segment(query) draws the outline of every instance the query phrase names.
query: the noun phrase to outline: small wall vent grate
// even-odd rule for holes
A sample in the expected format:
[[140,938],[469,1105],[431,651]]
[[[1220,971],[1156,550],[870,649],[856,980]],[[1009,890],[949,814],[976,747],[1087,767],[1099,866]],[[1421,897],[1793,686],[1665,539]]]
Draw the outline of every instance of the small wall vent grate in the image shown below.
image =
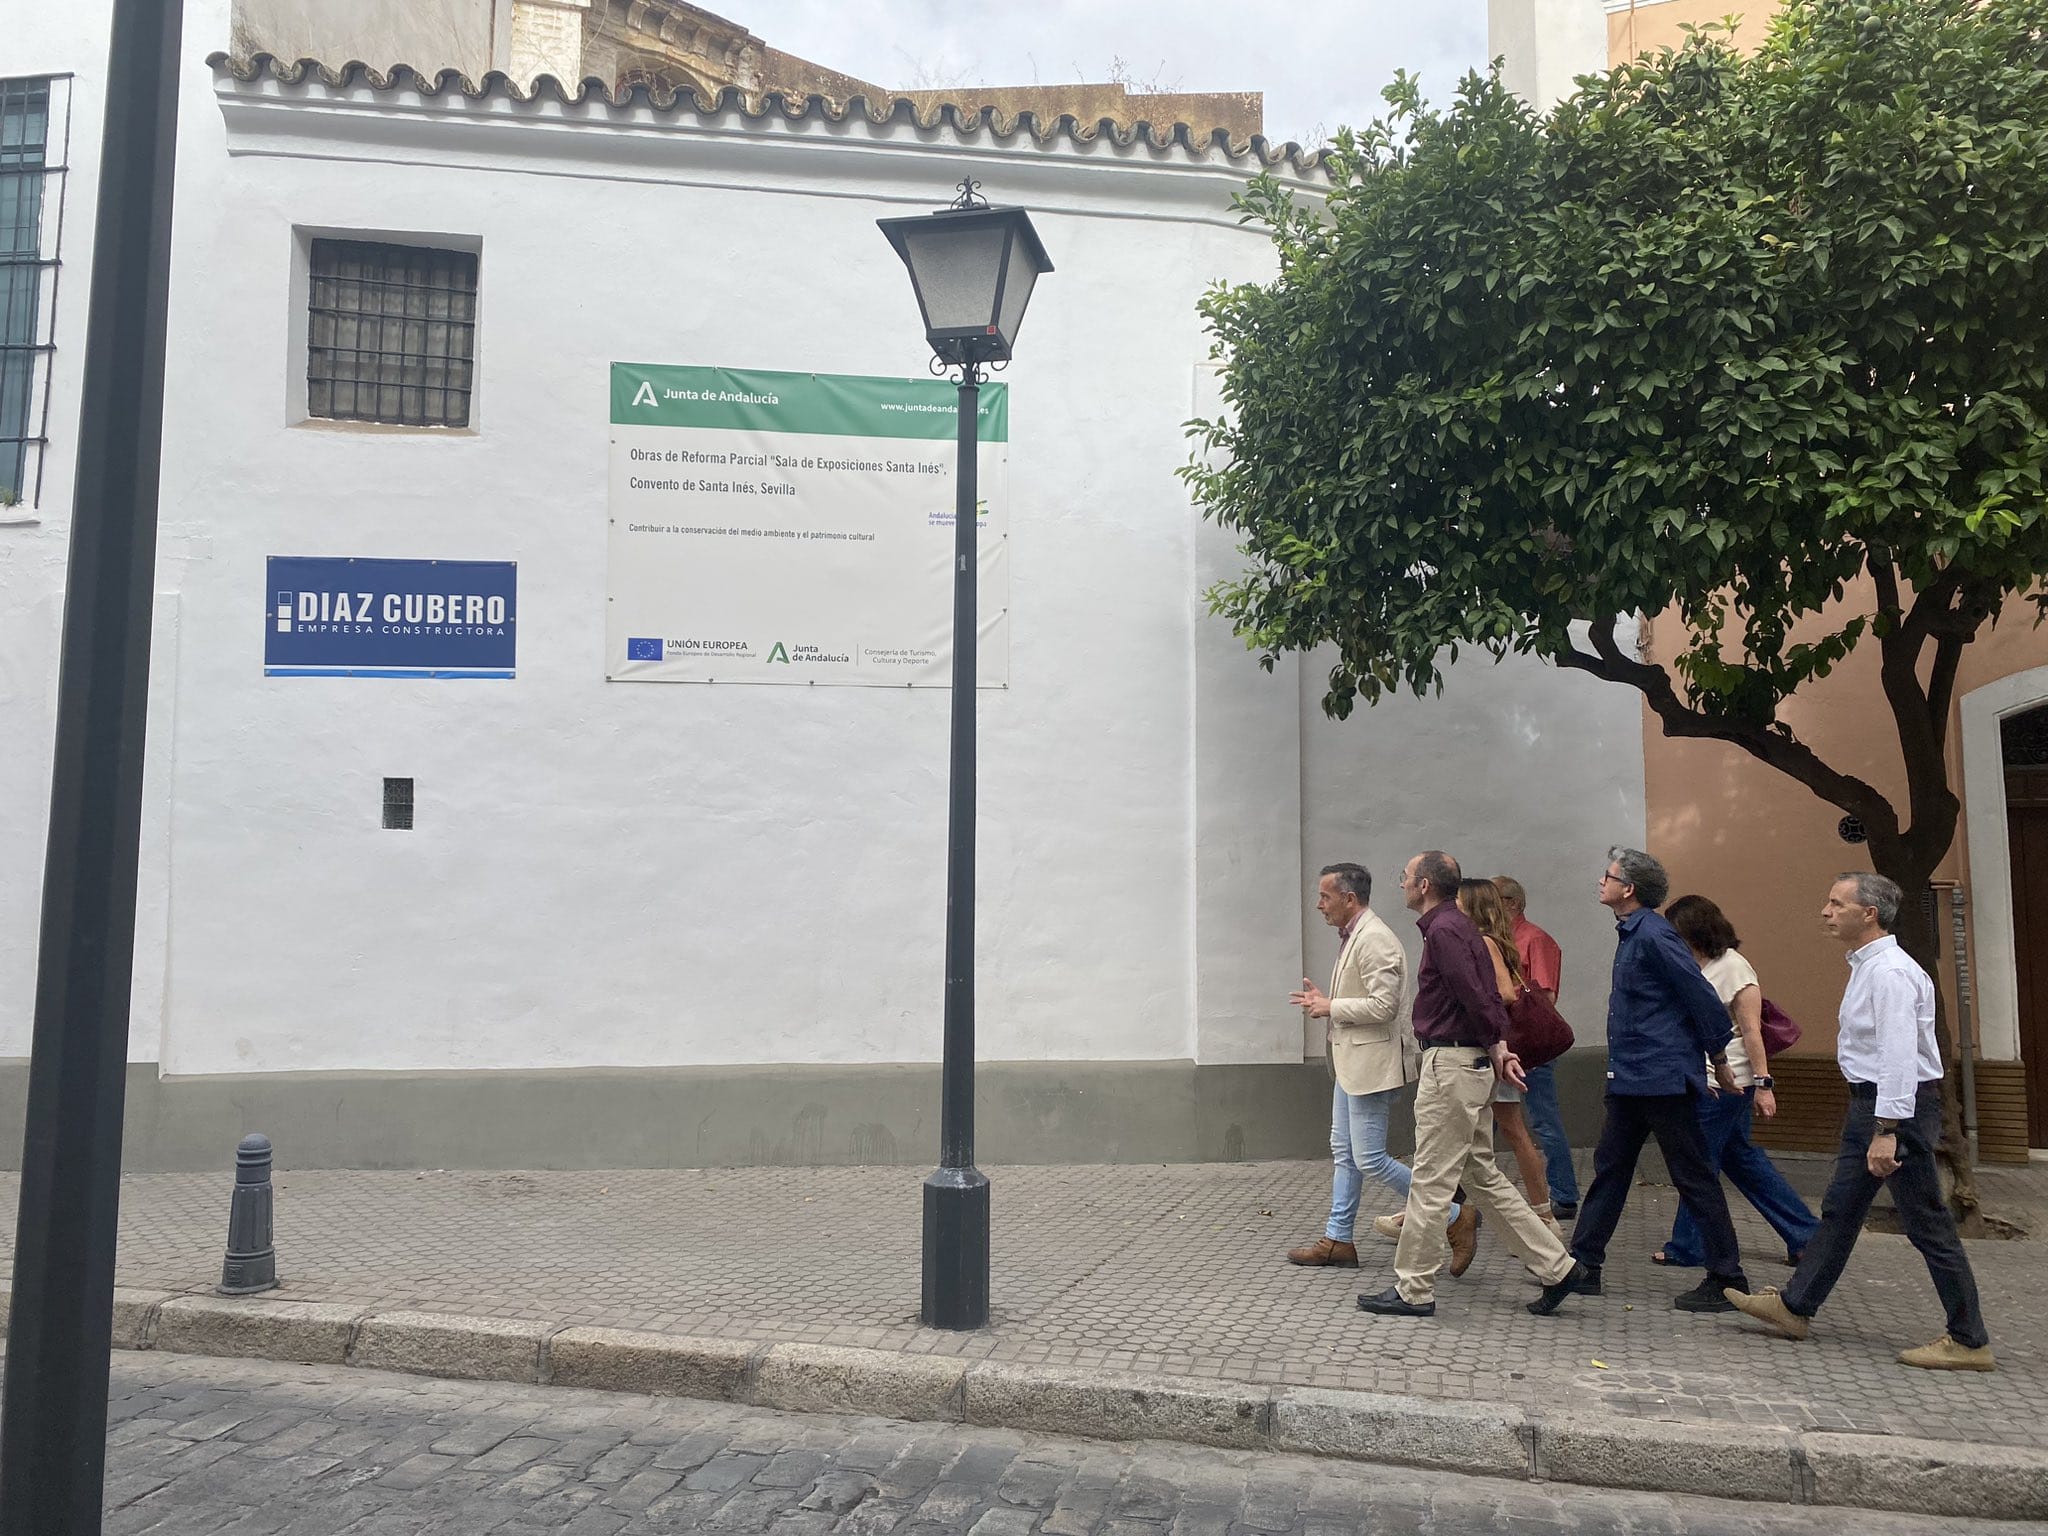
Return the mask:
[[384,781],[383,802],[383,827],[388,830],[411,830],[414,826],[414,780],[409,777],[404,778],[386,777]]

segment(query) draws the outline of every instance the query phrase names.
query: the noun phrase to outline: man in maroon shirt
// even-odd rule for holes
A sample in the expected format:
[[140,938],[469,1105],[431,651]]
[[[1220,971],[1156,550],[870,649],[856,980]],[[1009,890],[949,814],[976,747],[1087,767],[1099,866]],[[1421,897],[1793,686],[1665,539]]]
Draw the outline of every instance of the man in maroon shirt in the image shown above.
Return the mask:
[[1424,1055],[1415,1108],[1416,1144],[1410,1191],[1396,1256],[1396,1286],[1357,1299],[1362,1311],[1396,1317],[1434,1316],[1434,1280],[1446,1254],[1445,1216],[1461,1177],[1470,1197],[1460,1218],[1476,1227],[1478,1209],[1495,1218],[1510,1248],[1544,1284],[1528,1311],[1548,1316],[1588,1277],[1495,1164],[1490,1106],[1496,1077],[1522,1087],[1525,1080],[1520,1063],[1505,1043],[1507,1018],[1483,938],[1455,904],[1461,870],[1449,856],[1433,849],[1413,857],[1403,871],[1402,892],[1425,937],[1412,1021]]

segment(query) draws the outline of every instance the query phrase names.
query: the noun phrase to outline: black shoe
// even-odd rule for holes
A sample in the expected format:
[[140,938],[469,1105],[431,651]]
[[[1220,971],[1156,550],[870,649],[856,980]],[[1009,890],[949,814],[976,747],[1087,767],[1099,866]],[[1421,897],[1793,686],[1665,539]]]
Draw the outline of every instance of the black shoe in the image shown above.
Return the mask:
[[1579,1206],[1576,1202],[1559,1202],[1553,1200],[1551,1204],[1551,1215],[1560,1223],[1577,1218]]
[[1360,1294],[1357,1299],[1358,1308],[1369,1313],[1399,1317],[1422,1318],[1433,1317],[1436,1309],[1433,1301],[1422,1304],[1409,1303],[1400,1297],[1397,1288],[1391,1287],[1381,1293],[1373,1294]]
[[[1598,1271],[1590,1271],[1583,1265],[1575,1261],[1570,1272],[1557,1282],[1544,1286],[1538,1299],[1527,1304],[1527,1309],[1532,1315],[1545,1316],[1552,1314],[1567,1297],[1576,1292],[1582,1294],[1598,1294]],[[1585,1289],[1589,1282],[1596,1288],[1589,1293]]]
[[[1716,1313],[1736,1310],[1733,1304],[1722,1294],[1729,1282],[1724,1279],[1710,1276],[1694,1288],[1675,1297],[1672,1304],[1675,1309],[1698,1313]],[[1737,1289],[1746,1290],[1746,1286],[1738,1286]]]
[[1585,1277],[1576,1288],[1576,1293],[1584,1296],[1599,1297],[1604,1296],[1603,1267],[1584,1265],[1581,1260],[1581,1268]]

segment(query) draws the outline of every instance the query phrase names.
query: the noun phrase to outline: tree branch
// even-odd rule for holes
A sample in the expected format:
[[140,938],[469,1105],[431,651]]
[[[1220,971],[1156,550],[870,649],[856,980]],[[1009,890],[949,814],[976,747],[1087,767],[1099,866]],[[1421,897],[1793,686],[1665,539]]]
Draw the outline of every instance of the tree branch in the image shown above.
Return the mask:
[[1929,716],[1934,725],[1938,745],[1945,746],[1947,726],[1960,660],[1970,637],[1944,632],[1937,640],[1934,661],[1926,693]]
[[1665,667],[1628,658],[1615,639],[1616,620],[1608,618],[1591,622],[1588,634],[1595,650],[1591,654],[1570,644],[1548,654],[1556,664],[1637,688],[1661,722],[1666,737],[1724,740],[1802,783],[1826,801],[1859,818],[1876,836],[1897,836],[1898,816],[1885,796],[1871,784],[1830,767],[1813,750],[1780,724],[1762,725],[1705,713],[1686,704],[1677,692]]

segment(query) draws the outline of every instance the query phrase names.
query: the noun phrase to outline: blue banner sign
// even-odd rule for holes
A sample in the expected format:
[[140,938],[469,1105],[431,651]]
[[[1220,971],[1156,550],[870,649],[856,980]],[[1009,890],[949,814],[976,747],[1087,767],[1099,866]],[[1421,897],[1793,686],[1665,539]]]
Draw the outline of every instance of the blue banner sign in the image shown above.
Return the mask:
[[453,678],[512,678],[516,671],[516,562],[271,556],[268,560],[265,671],[270,676]]

